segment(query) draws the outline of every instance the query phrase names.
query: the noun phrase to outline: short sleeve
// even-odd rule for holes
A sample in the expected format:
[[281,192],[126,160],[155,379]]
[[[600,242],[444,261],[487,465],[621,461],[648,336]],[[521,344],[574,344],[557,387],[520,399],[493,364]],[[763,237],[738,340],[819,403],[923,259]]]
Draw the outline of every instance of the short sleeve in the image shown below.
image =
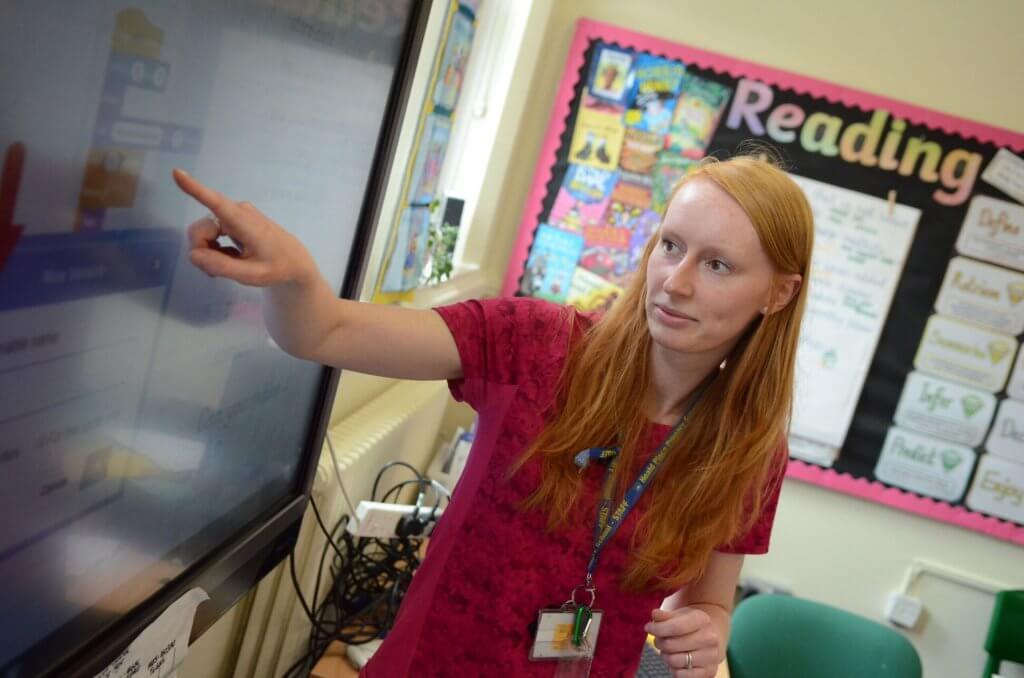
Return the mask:
[[572,332],[581,325],[572,321],[583,317],[569,308],[542,300],[524,297],[503,297],[492,299],[466,301],[434,309],[446,324],[455,341],[460,358],[463,378],[448,381],[453,397],[478,409],[486,405],[488,391],[485,384],[516,385],[531,382],[551,384],[559,377],[569,348]]
[[788,463],[788,446],[784,441],[780,446],[775,466],[764,487],[760,515],[748,532],[730,544],[719,547],[717,551],[724,553],[758,555],[767,553],[782,485]]

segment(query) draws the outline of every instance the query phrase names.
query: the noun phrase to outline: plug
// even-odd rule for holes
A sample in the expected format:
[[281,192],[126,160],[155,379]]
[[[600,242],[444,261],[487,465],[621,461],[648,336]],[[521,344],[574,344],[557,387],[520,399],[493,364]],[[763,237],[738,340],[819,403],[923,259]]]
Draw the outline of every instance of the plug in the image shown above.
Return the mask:
[[887,599],[885,611],[886,618],[895,625],[907,629],[914,629],[923,611],[923,605],[920,599],[905,593],[895,591],[890,593]]

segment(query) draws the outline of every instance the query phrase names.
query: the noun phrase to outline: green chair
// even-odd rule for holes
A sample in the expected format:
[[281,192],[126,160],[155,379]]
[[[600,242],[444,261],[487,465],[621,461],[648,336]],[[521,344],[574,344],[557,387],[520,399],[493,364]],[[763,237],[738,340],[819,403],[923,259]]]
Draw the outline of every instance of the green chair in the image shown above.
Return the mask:
[[984,647],[988,654],[988,658],[982,678],[988,678],[998,671],[1003,660],[1024,664],[1024,590],[1001,591],[997,594]]
[[840,609],[792,596],[762,594],[752,596],[738,605],[733,614],[732,629],[727,652],[730,675],[735,678],[921,678],[922,668],[917,652],[907,639],[895,629]]

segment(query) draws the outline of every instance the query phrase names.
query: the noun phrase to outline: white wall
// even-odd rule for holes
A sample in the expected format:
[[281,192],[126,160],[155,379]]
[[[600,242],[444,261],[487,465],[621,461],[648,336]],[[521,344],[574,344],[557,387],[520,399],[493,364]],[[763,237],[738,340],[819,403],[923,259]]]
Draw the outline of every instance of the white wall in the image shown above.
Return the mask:
[[[1019,87],[1024,45],[1018,34],[1024,22],[1024,4],[1011,0],[965,3],[957,0],[859,1],[781,0],[769,3],[752,0],[691,1],[687,0],[534,0],[499,129],[501,139],[490,159],[471,228],[490,231],[482,264],[491,294],[498,291],[532,178],[554,95],[577,18],[586,17],[903,100],[948,113],[1024,132],[1024,88]],[[965,573],[971,580],[1024,588],[1024,550],[1005,542],[793,481],[787,482],[776,525],[772,553],[748,559],[744,575],[772,580],[800,594],[881,620],[886,594],[899,587],[912,561],[922,558]],[[912,589],[927,608],[919,628],[907,634],[922,655],[928,678],[970,678],[981,674],[983,662],[982,644],[992,603],[992,595],[925,574]],[[1024,677],[1024,667],[1005,666],[1004,675]]]

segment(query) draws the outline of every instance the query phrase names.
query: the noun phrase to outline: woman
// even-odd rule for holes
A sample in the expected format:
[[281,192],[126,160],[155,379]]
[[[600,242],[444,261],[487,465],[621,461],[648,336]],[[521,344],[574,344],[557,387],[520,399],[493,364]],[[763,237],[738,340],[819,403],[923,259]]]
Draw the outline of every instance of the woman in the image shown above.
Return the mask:
[[[766,552],[786,455],[784,440],[791,403],[795,355],[812,247],[812,215],[800,189],[778,167],[758,159],[740,157],[702,165],[676,187],[662,222],[644,252],[642,271],[611,310],[599,319],[539,300],[516,298],[466,302],[429,311],[375,306],[337,299],[298,240],[246,203],[235,203],[176,171],[178,185],[215,214],[190,226],[191,262],[207,273],[266,288],[265,321],[280,347],[301,358],[382,376],[449,380],[454,397],[469,402],[480,414],[472,455],[393,628],[363,676],[553,675],[554,665],[529,659],[553,647],[568,654],[593,647],[593,676],[633,676],[647,631],[677,677],[709,678],[724,657],[733,597],[744,554]],[[572,599],[575,623],[543,616]],[[559,664],[585,676],[589,659]],[[238,253],[215,244],[221,234],[240,245]]]

